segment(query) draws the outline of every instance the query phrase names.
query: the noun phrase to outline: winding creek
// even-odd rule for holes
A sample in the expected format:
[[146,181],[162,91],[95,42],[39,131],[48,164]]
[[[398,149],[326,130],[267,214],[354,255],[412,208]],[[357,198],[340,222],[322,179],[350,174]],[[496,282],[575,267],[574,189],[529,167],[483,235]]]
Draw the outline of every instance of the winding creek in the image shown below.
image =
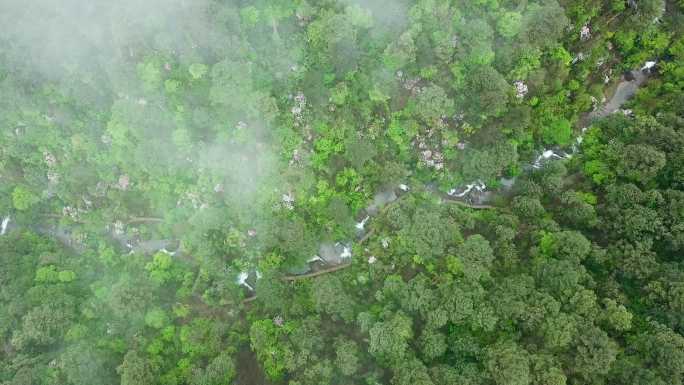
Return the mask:
[[[542,168],[548,162],[570,159],[573,155],[579,151],[585,129],[592,121],[620,111],[621,107],[636,93],[638,89],[648,79],[651,69],[655,66],[655,62],[649,62],[640,70],[633,70],[623,76],[611,98],[601,107],[586,114],[579,120],[583,127],[580,134],[569,149],[543,149],[530,163],[522,165],[523,170],[527,172]],[[430,191],[438,195],[444,201],[450,201],[474,209],[489,209],[494,207],[489,204],[495,196],[506,193],[512,189],[516,181],[516,177],[510,178],[503,177],[499,180],[500,188],[495,190],[490,190],[482,180],[477,180],[462,186],[455,187],[445,193],[438,190],[431,184],[424,186]],[[351,247],[352,241],[345,241],[334,244],[321,244],[319,254],[307,260],[307,266],[289,272],[292,274],[283,279],[291,281],[306,277],[311,277],[342,269],[351,265]],[[371,203],[359,217],[363,218],[355,224],[358,231],[358,244],[363,243],[370,235],[372,231],[367,229],[367,222],[378,214],[383,208],[397,200],[401,194],[408,192],[411,188],[406,183],[399,186],[376,193]],[[246,286],[254,295],[256,291]],[[253,294],[248,300],[256,298]],[[316,269],[317,264],[323,266]]]
[[[342,269],[351,265],[353,243],[362,244],[374,231],[368,228],[368,222],[380,214],[382,210],[412,189],[408,184],[402,184],[376,193],[368,207],[361,213],[359,222],[356,222],[357,240],[342,240],[338,242],[320,244],[318,253],[307,260],[306,264],[296,269],[292,269],[283,279],[289,281],[315,276]],[[489,204],[495,196],[508,192],[516,182],[516,177],[499,179],[500,188],[492,191],[482,180],[475,180],[463,186],[457,186],[446,192],[439,191],[431,184],[426,185],[427,190],[436,194],[444,201],[449,201],[475,209],[484,209],[495,208]],[[588,113],[580,119],[580,126],[586,126],[593,120],[618,112],[648,78],[655,62],[649,62],[640,70],[635,70],[626,74],[620,82],[611,98],[603,106]],[[152,254],[160,251],[173,256],[182,251],[178,241],[170,239],[136,240],[123,231],[121,224],[117,223],[107,228],[111,238],[130,253]],[[544,149],[529,163],[523,165],[523,170],[527,172],[541,168],[547,162],[570,159],[579,149],[582,139],[581,134],[570,149]],[[67,225],[37,225],[33,228],[40,233],[52,236],[67,246],[79,251],[82,244]],[[253,269],[238,272],[235,278],[235,283],[245,288],[248,293],[247,302],[256,298],[256,282],[262,277],[258,270]],[[10,228],[11,215],[5,215],[0,223],[0,235],[5,235]],[[159,218],[148,218],[158,222]]]

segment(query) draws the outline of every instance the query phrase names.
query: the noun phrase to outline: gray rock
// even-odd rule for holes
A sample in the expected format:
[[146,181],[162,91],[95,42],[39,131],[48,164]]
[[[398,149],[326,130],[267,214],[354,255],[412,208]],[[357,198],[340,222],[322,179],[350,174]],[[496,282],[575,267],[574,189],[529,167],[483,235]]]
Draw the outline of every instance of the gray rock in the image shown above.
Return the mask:
[[369,215],[375,215],[385,205],[394,201],[398,198],[393,188],[388,190],[382,191],[376,194],[373,199],[372,203],[368,206],[366,210]]

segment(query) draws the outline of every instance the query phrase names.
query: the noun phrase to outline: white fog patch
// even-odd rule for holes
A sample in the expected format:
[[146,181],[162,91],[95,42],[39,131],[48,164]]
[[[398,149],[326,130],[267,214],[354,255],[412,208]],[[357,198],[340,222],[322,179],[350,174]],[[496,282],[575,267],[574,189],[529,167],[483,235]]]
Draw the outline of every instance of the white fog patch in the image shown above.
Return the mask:
[[[210,2],[206,0],[144,0],[94,1],[72,0],[2,0],[0,4],[0,29],[4,38],[11,43],[7,60],[29,65],[47,78],[56,79],[75,73],[84,76],[101,68],[119,69],[128,60],[137,55],[136,49],[143,40],[156,49],[174,51],[189,59],[195,54],[218,48],[216,28],[212,28],[211,16],[209,10]],[[211,48],[206,44],[217,45]]]
[[395,0],[341,0],[342,3],[352,7],[357,6],[362,10],[370,12],[373,18],[373,25],[371,32],[376,33],[390,32],[399,34],[408,24],[408,9],[404,2]]

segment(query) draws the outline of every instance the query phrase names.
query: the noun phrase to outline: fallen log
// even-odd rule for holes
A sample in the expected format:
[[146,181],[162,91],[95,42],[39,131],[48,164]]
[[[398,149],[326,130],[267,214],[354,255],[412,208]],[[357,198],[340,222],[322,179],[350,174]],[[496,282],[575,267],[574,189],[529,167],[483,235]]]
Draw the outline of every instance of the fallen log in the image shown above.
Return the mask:
[[128,224],[139,223],[151,222],[155,222],[160,223],[158,222],[163,222],[163,218],[153,217],[131,217],[127,222]]
[[483,204],[470,204],[462,201],[450,199],[443,200],[447,203],[455,204],[461,206],[472,209],[480,210],[481,209],[496,209],[497,207],[495,206]]
[[351,266],[351,262],[342,264],[326,269],[321,270],[311,273],[299,275],[290,275],[280,278],[284,281],[290,281],[290,282],[314,277],[334,272],[340,270],[344,269]]
[[257,299],[257,295],[252,295],[254,296],[248,297],[242,300],[242,303],[245,304],[252,302]]

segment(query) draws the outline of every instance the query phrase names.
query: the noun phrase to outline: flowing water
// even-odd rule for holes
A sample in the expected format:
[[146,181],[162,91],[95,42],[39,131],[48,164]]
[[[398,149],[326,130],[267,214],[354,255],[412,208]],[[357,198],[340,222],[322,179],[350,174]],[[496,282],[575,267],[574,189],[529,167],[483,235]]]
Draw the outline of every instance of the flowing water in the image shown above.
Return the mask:
[[[648,78],[651,69],[656,62],[648,62],[641,71],[632,71],[619,83],[612,98],[600,108],[587,114],[582,120],[589,121],[607,116],[619,110]],[[468,203],[481,205],[491,201],[497,193],[511,191],[517,178],[500,178],[501,189],[497,190],[488,190],[486,185],[479,179],[463,186],[454,188],[442,195],[448,199],[459,200]],[[331,266],[347,263],[352,259],[351,240],[342,240],[336,243],[320,243],[318,255],[310,257],[306,264],[289,273],[296,274],[303,274],[311,271],[316,264]],[[123,231],[116,231],[116,225],[113,230],[108,229],[113,239],[132,253],[151,254],[161,251],[174,256],[179,246],[177,241],[166,239],[140,241],[134,239]],[[387,188],[377,193],[363,214],[362,219],[355,225],[360,239],[367,233],[366,225],[382,208],[398,199],[398,194],[409,191],[410,187],[406,183],[396,187]],[[531,163],[523,165],[523,169],[527,171],[541,168],[547,162],[568,159],[577,151],[582,138],[581,134],[573,145],[570,153],[559,149],[544,149]],[[78,250],[79,242],[68,228],[61,226],[36,226],[38,232],[50,235],[67,245]],[[250,282],[254,283],[261,277],[257,270],[239,272],[235,283],[245,287],[253,293],[256,289]],[[0,224],[0,235],[4,235],[8,228],[11,216],[5,216]],[[426,186],[429,191],[439,192],[431,184]]]

